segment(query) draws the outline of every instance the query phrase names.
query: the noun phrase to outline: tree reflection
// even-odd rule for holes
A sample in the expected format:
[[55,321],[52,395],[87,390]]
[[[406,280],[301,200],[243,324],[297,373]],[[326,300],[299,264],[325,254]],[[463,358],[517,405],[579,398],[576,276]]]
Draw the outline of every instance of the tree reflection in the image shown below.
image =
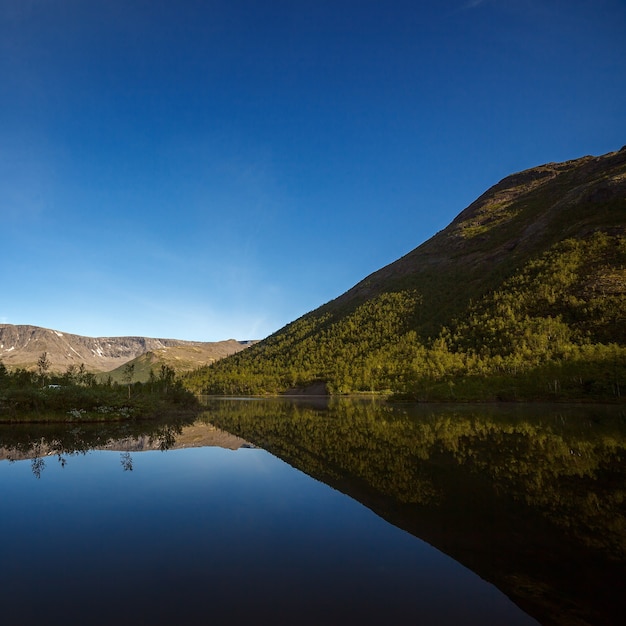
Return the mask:
[[[79,454],[85,454],[93,449],[121,449],[131,450],[154,449],[165,451],[174,446],[184,427],[194,422],[198,418],[191,416],[140,422],[124,422],[65,424],[24,424],[12,425],[0,424],[0,458],[11,460],[30,459],[33,475],[39,479],[46,466],[44,456],[55,456],[63,469],[67,466],[69,457]],[[130,452],[123,456],[121,464],[124,471],[132,471],[133,465]]]
[[263,447],[304,472],[352,496],[388,520],[443,550],[498,586],[526,609],[548,623],[568,624],[585,614],[588,623],[612,623],[626,608],[626,572],[626,421],[624,411],[616,408],[429,406],[402,406],[363,401],[335,400],[327,410],[317,410],[299,403],[283,401],[232,402],[215,400],[207,405],[209,419],[218,426]]
[[151,441],[158,443],[158,450],[165,451],[173,447],[176,443],[176,439],[182,432],[182,426],[179,424],[168,424],[163,427],[156,436],[152,437]]
[[131,454],[128,452],[124,452],[120,454],[120,460],[124,471],[133,471],[133,462]]
[[33,474],[37,479],[41,479],[41,474],[45,468],[45,462],[43,458],[39,457],[36,457],[31,460],[31,469]]

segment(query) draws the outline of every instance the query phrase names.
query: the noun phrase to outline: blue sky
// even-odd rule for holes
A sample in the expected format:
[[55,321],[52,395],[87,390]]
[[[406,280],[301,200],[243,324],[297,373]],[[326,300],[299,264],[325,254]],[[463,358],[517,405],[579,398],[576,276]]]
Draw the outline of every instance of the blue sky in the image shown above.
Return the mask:
[[614,151],[626,144],[626,3],[621,0],[384,0],[0,0],[0,323],[31,324],[89,336],[141,335],[206,341],[263,338],[299,316],[340,295],[365,276],[410,251],[445,226],[477,196],[508,174],[543,163]]

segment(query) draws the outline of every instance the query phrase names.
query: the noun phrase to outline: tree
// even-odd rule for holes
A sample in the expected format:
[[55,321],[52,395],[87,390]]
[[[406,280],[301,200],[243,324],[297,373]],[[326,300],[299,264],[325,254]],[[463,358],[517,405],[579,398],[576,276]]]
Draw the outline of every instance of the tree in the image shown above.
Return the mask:
[[164,387],[164,392],[167,393],[168,387],[173,383],[176,374],[174,369],[169,366],[165,364],[161,364],[159,378]]
[[39,374],[41,381],[42,387],[45,385],[46,375],[50,367],[51,363],[48,357],[47,352],[44,351],[40,356],[37,362],[37,366]]
[[63,380],[65,384],[70,385],[75,384],[78,379],[78,366],[73,363],[68,365],[66,371],[63,376]]
[[135,363],[127,363],[123,369],[123,378],[124,382],[128,384],[128,395],[129,399],[131,393],[130,391],[132,380],[134,376]]

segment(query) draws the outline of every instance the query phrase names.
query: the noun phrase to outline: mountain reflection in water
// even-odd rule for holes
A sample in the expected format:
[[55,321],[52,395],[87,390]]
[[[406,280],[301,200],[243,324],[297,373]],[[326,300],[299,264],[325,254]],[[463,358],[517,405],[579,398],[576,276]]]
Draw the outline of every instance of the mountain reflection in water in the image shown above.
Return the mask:
[[[40,485],[55,457],[62,467],[92,450],[113,450],[121,453],[117,473],[134,472],[136,455],[143,451],[218,445],[232,450],[256,444],[294,467],[361,502],[385,520],[436,547],[499,588],[524,611],[543,624],[591,625],[620,623],[626,609],[626,414],[619,407],[507,406],[439,406],[393,405],[374,401],[285,399],[251,400],[206,399],[206,411],[199,420],[58,425],[53,424],[0,426],[0,460],[30,460],[33,482]],[[191,503],[204,483],[192,484],[189,478]],[[217,499],[208,511],[222,506]],[[168,480],[167,472],[157,480]]]
[[132,453],[153,450],[165,451],[170,449],[211,446],[234,449],[251,446],[246,441],[211,425],[206,419],[184,418],[119,422],[76,423],[69,426],[64,423],[53,423],[0,425],[0,460],[16,461],[30,459],[34,476],[39,478],[46,467],[46,461],[55,458],[64,467],[70,457],[94,450],[120,451],[122,465],[125,470],[132,470]]
[[264,448],[308,474],[357,499],[386,520],[435,546],[495,585],[542,624],[619,624],[626,611],[626,413],[618,407],[514,406],[396,406],[373,401],[331,400],[326,410],[302,400],[263,400],[247,402],[211,399],[206,401],[209,421]]

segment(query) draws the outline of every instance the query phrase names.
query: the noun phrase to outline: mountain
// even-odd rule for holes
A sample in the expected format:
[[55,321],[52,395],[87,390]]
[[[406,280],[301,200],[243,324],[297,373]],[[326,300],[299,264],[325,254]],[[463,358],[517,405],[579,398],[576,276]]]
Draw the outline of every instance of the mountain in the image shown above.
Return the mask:
[[[195,372],[187,378],[189,387],[211,393],[275,393],[322,383],[331,392],[394,391],[425,399],[446,397],[450,399],[539,397],[558,395],[577,376],[580,389],[565,393],[579,396],[586,386],[622,397],[616,372],[622,367],[626,342],[626,148],[599,157],[587,156],[562,163],[550,163],[508,176],[483,194],[455,218],[449,226],[405,256],[369,276],[341,296],[298,319],[245,352]],[[500,378],[501,389],[470,390],[466,383]],[[552,375],[557,364],[561,369],[549,388],[543,378]],[[596,376],[609,361],[615,373]],[[596,368],[590,379],[583,363]]]
[[[8,367],[13,368],[20,367],[34,369],[41,354],[46,351],[50,366],[50,372],[64,372],[68,366],[83,364],[88,371],[103,372],[114,370],[139,357],[150,354],[156,369],[162,363],[181,371],[207,364],[243,349],[253,342],[240,342],[232,339],[218,342],[195,342],[171,339],[161,339],[142,337],[106,337],[92,338],[29,325],[0,324],[0,360]],[[142,380],[136,374],[135,380]]]

